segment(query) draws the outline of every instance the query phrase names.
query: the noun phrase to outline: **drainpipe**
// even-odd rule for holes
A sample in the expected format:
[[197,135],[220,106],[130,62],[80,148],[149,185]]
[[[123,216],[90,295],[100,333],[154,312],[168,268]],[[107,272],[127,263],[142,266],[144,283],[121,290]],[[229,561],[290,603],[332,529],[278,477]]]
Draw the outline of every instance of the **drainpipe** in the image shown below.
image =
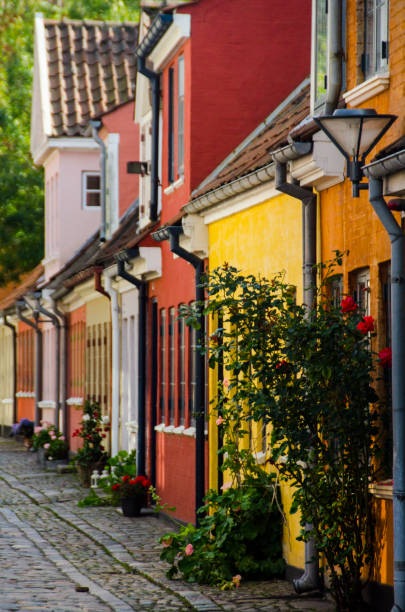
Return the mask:
[[170,14],[159,14],[155,19],[145,37],[141,42],[136,52],[137,58],[137,71],[149,79],[151,85],[152,103],[152,148],[151,171],[151,190],[150,213],[150,221],[156,221],[158,217],[159,175],[159,125],[160,103],[160,74],[146,67],[146,59],[173,21],[173,16]]
[[34,417],[35,425],[38,426],[40,421],[39,406],[39,402],[41,401],[42,391],[42,332],[38,324],[38,313],[33,313],[35,322],[33,322],[29,319],[23,316],[22,309],[26,307],[26,303],[23,297],[22,299],[16,301],[16,309],[19,320],[25,323],[35,330],[36,336],[35,372],[35,415]]
[[[55,370],[56,368],[55,377],[55,425],[59,430],[60,426],[60,351],[60,323],[57,316],[43,307],[40,302],[41,296],[41,292],[35,292],[34,296],[36,300],[36,304],[35,311],[41,313],[49,318],[55,329],[55,333],[56,337],[55,342]],[[68,432],[63,431],[63,435]]]
[[118,292],[112,286],[112,280],[110,276],[105,275],[106,292],[110,295],[111,302],[112,324],[112,399],[111,422],[111,452],[112,456],[118,455],[119,447],[119,428],[120,406],[120,316],[119,318],[120,311],[118,301]]
[[[146,282],[137,278],[125,270],[125,264],[127,260],[125,257],[117,260],[118,275],[133,285],[137,287],[138,291],[139,308],[138,329],[138,421],[136,462],[138,475],[144,475],[146,470],[146,454],[145,441],[146,419],[146,335],[147,315],[148,293],[148,286]],[[154,428],[152,435],[155,435]]]
[[[280,191],[302,201],[303,228],[302,240],[303,244],[303,302],[307,309],[307,316],[310,316],[311,309],[315,306],[316,296],[316,223],[317,206],[316,196],[311,189],[303,188],[299,184],[287,182],[287,164],[276,161],[275,188]],[[320,589],[318,552],[313,538],[305,543],[305,572],[301,577],[293,581],[294,587],[297,593],[302,593]],[[306,524],[306,531],[312,530],[312,524]]]
[[7,315],[3,313],[3,321],[4,325],[8,327],[11,331],[12,335],[12,341],[13,363],[13,383],[12,381],[13,389],[13,405],[12,422],[15,423],[17,422],[17,400],[16,396],[17,388],[17,332],[15,326],[7,320]]
[[[205,359],[203,354],[199,350],[195,350],[195,357],[196,380],[195,393],[196,419],[196,489],[195,493],[196,505],[196,524],[199,525],[199,518],[198,509],[202,507],[205,490],[205,483],[204,476],[205,467],[204,463],[205,425],[205,399],[204,395],[205,369]],[[171,251],[191,264],[195,269],[196,301],[202,303],[205,297],[204,289],[201,285],[201,278],[204,271],[204,261],[190,252],[181,247],[179,243],[179,237],[183,230],[180,226],[169,226],[153,234],[154,239],[160,240],[169,238]],[[197,331],[197,345],[203,346],[205,338],[205,324],[204,315],[200,316],[200,327]]]
[[[393,441],[393,517],[394,539],[394,606],[391,612],[405,612],[405,293],[405,236],[382,196],[383,192],[383,179],[369,176],[369,199],[374,210],[387,232],[391,243],[391,310],[392,332],[392,411]],[[401,201],[404,209],[405,201]]]
[[328,3],[328,57],[327,80],[327,88],[324,115],[331,115],[336,108],[338,103],[342,86],[342,67],[344,55],[344,51],[342,47],[342,0],[336,0]]
[[66,316],[62,311],[58,309],[56,300],[51,297],[50,299],[52,307],[52,312],[60,319],[61,337],[61,352],[60,357],[61,379],[61,393],[60,402],[62,414],[62,430],[65,436],[65,440],[69,445],[69,438],[68,433],[69,429],[68,424],[68,414],[66,401],[67,399],[67,366],[68,362],[67,357],[67,321]]
[[101,121],[91,120],[90,123],[92,130],[93,139],[96,141],[100,148],[101,154],[101,171],[100,175],[101,215],[100,242],[106,242],[106,147],[104,142],[99,135],[99,130],[101,126]]

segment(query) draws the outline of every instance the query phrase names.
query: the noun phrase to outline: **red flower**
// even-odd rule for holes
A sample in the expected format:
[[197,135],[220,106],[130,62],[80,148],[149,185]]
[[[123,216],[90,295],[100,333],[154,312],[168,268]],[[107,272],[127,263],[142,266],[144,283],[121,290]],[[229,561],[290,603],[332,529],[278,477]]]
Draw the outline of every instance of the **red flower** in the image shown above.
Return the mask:
[[134,484],[138,484],[139,483],[143,484],[143,481],[145,477],[141,475],[137,476],[134,480]]
[[143,483],[145,488],[149,489],[152,484],[150,480],[146,478],[145,478]]
[[346,313],[354,311],[358,309],[358,305],[357,305],[352,297],[348,296],[344,298],[343,298],[341,302],[341,309],[343,313]]
[[374,322],[373,317],[369,316],[364,316],[357,326],[357,329],[360,333],[365,334],[374,331]]
[[106,438],[106,434],[104,433],[100,435],[103,437],[101,438]]
[[120,486],[121,485],[117,483],[117,484],[112,485],[112,490],[114,491],[119,490]]
[[125,482],[129,481],[130,480],[130,476],[129,475],[125,475],[122,477],[122,481]]
[[387,347],[383,349],[378,353],[379,360],[382,367],[391,367],[392,365],[392,351],[390,347]]

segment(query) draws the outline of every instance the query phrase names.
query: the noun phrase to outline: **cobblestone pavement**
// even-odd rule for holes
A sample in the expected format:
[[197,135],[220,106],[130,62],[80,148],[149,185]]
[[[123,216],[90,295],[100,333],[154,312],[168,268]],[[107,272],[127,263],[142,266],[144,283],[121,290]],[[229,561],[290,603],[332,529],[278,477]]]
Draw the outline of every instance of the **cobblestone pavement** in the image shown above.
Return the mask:
[[0,583],[0,611],[28,610],[61,612],[148,611],[165,612],[195,610],[201,612],[235,611],[244,612],[333,611],[334,607],[330,602],[315,597],[297,596],[289,583],[282,580],[242,583],[238,590],[227,591],[187,584],[180,580],[170,581],[165,576],[166,564],[159,559],[160,546],[158,540],[160,536],[173,528],[163,519],[151,514],[135,518],[122,517],[117,509],[108,507],[93,507],[79,508],[76,502],[87,494],[73,474],[61,474],[45,471],[37,465],[35,454],[29,453],[17,442],[0,438]]

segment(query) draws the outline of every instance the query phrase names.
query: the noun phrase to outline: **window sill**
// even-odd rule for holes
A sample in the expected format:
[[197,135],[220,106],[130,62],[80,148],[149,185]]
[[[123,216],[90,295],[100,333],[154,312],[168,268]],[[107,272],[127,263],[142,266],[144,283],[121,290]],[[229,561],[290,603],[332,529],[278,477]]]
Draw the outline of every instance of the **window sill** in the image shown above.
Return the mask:
[[190,437],[195,437],[195,427],[190,427],[186,429],[183,425],[178,427],[172,426],[174,425],[167,426],[163,423],[155,426],[155,431],[164,433],[189,436]]
[[389,72],[377,74],[343,94],[344,101],[354,107],[371,98],[389,88],[390,81],[389,76]]
[[184,177],[183,175],[179,177],[179,178],[164,189],[164,194],[167,195],[171,194],[174,191],[184,184]]
[[55,409],[56,408],[56,404],[55,401],[49,400],[43,400],[39,402],[38,403],[39,408]]
[[16,397],[19,398],[34,398],[35,396],[35,392],[32,392],[20,391],[16,393]]
[[70,406],[72,405],[81,406],[82,406],[84,402],[82,397],[71,397],[66,400],[66,404]]
[[369,490],[373,497],[380,499],[391,500],[393,499],[393,481],[390,479],[378,482],[369,484]]
[[6,398],[2,400],[2,404],[13,404],[13,399],[11,398]]

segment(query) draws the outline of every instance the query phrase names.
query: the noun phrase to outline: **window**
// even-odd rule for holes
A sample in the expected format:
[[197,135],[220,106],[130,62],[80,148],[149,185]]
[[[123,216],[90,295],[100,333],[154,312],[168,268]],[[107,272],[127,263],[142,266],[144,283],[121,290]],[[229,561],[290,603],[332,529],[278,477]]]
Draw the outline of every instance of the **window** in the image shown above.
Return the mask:
[[178,172],[180,176],[184,173],[184,56],[180,56],[178,60],[178,81],[177,104],[177,156]]
[[368,316],[370,315],[370,283],[369,268],[364,268],[350,273],[349,279],[352,296],[355,301],[358,305],[363,315]]
[[331,305],[335,308],[341,308],[341,303],[343,296],[343,275],[335,275],[329,279],[328,286],[328,290],[329,298]]
[[195,426],[196,404],[196,369],[195,356],[197,349],[197,332],[195,328],[189,326],[189,396],[189,418],[190,426]]
[[171,183],[175,180],[175,156],[174,145],[175,141],[174,128],[174,68],[170,68],[168,78],[169,78],[168,89],[168,102],[169,106],[168,113],[168,182]]
[[165,371],[166,361],[166,339],[165,335],[166,321],[166,311],[162,309],[160,312],[160,399],[159,403],[160,413],[160,421],[165,423],[165,406],[166,384],[166,375]]
[[323,101],[326,94],[327,80],[327,0],[315,0],[315,43],[314,48],[314,72],[313,76],[314,82],[314,99],[315,105]]
[[99,207],[101,204],[101,192],[100,173],[94,172],[83,172],[82,177],[82,200],[84,208],[90,208]]
[[175,309],[171,308],[169,312],[169,394],[168,415],[168,419],[169,425],[174,425],[175,388]]
[[387,68],[388,60],[388,0],[364,0],[364,51],[362,57],[362,68],[365,78],[368,79],[373,75],[383,71]]
[[179,425],[185,425],[185,389],[186,385],[185,376],[185,360],[186,356],[185,337],[185,322],[184,318],[180,318],[178,322],[178,405]]

